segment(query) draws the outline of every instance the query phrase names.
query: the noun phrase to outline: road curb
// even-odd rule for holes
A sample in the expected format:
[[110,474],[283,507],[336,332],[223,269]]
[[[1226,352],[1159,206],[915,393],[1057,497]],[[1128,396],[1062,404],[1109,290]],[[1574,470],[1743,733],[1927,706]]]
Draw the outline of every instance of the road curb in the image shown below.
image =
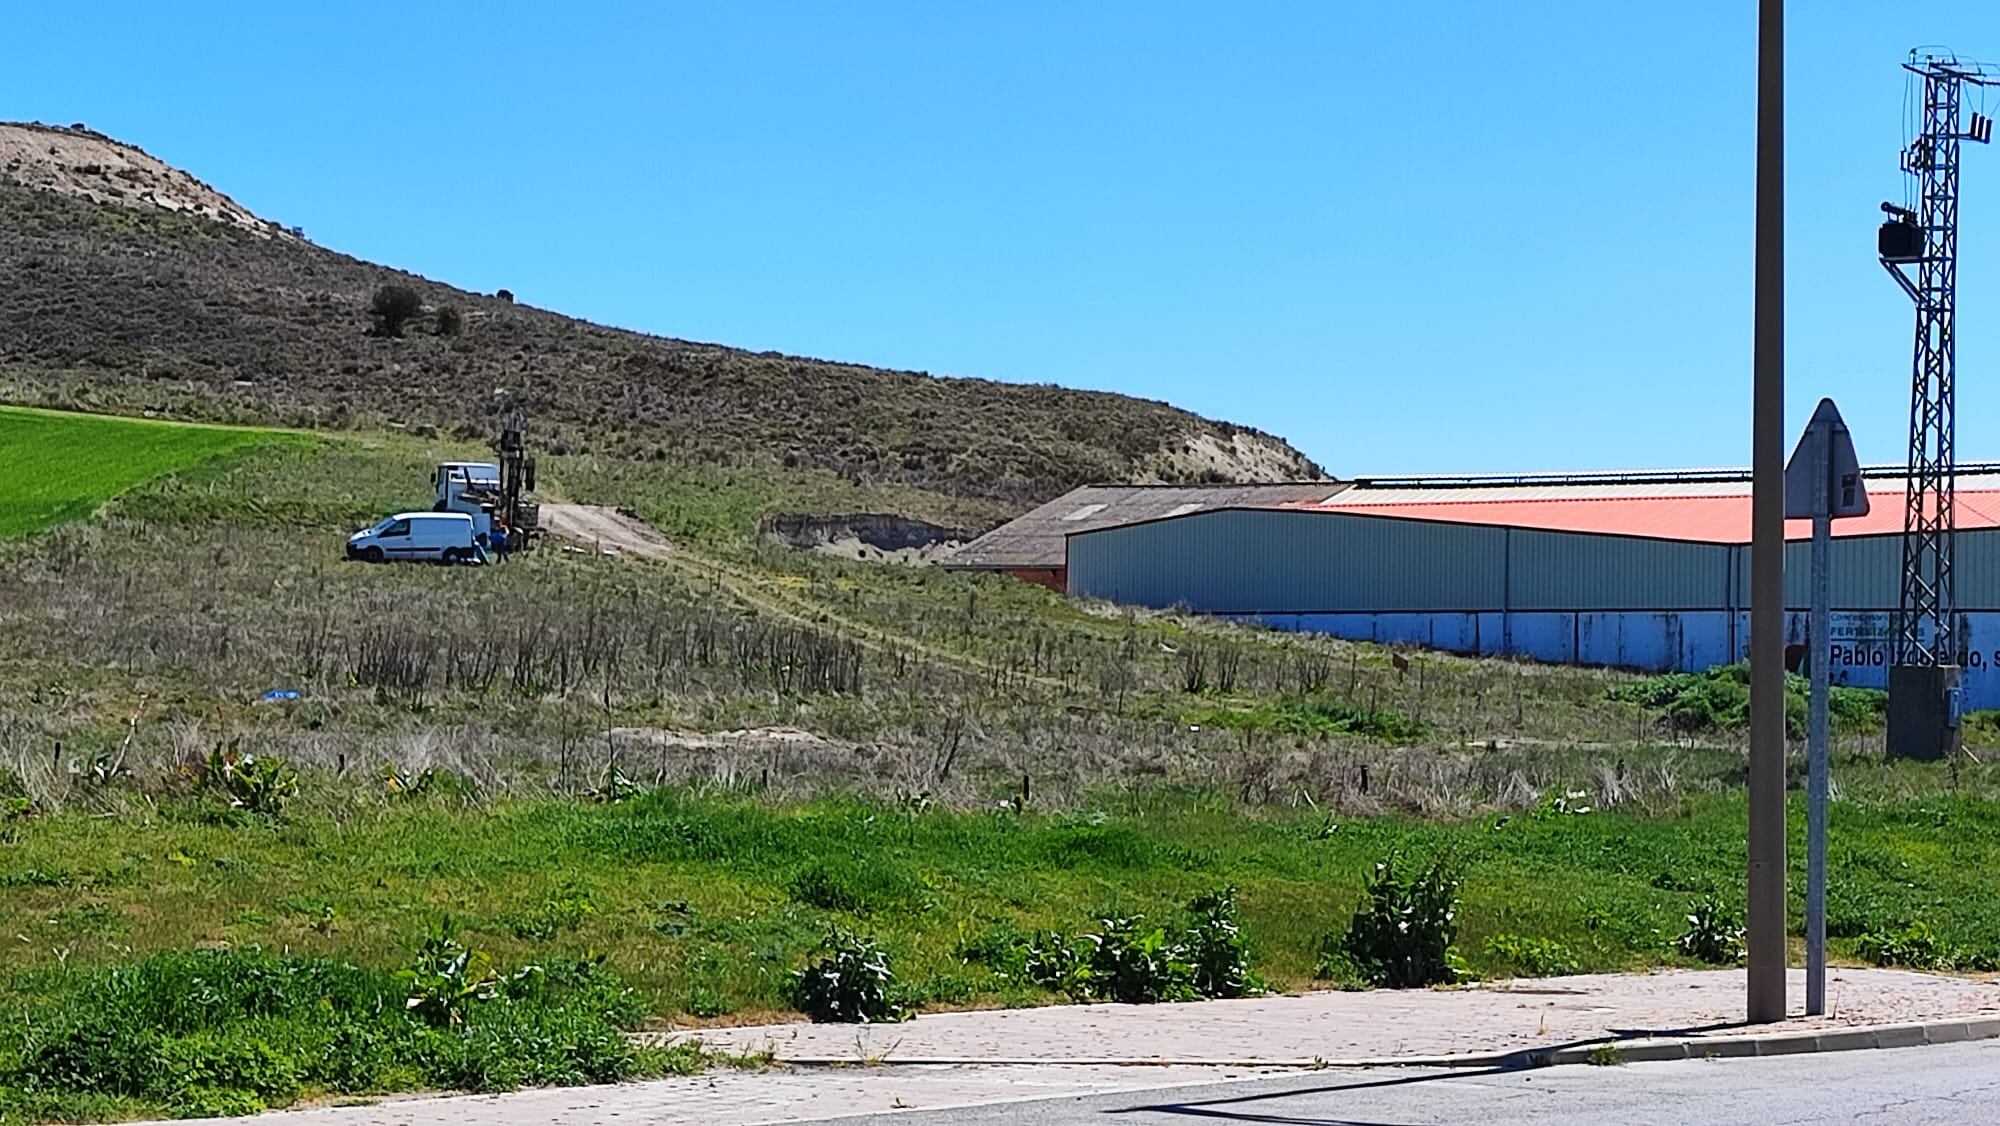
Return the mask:
[[1777,1032],[1679,1039],[1607,1040],[1592,1044],[1572,1045],[1542,1053],[1537,1062],[1543,1065],[1735,1058],[1921,1046],[2000,1038],[2000,1017],[1983,1017],[1796,1032]]
[[[1184,1066],[1297,1070],[1406,1067],[1514,1069],[1553,1066],[1755,1057],[1933,1045],[2000,1038],[2000,1016],[1796,1031],[1779,1031],[1720,1036],[1631,1039],[1608,1038],[1547,1049],[1527,1048],[1496,1052],[1344,1058],[1034,1057],[905,1056],[890,1050],[877,1058],[850,1055],[778,1056],[772,1063],[797,1068],[1023,1066],[1159,1067]],[[682,1035],[699,1041],[699,1033]]]

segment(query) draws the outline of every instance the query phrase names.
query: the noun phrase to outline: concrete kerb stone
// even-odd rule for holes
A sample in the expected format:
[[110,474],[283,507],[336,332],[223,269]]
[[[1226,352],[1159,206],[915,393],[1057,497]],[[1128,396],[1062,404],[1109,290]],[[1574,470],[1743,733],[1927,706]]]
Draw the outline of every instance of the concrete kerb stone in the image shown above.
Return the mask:
[[2000,1038],[2000,1018],[1942,1020],[1804,1032],[1780,1032],[1667,1040],[1605,1041],[1590,1045],[1567,1046],[1542,1055],[1539,1062],[1550,1065],[1605,1062],[1604,1053],[1613,1052],[1618,1063],[1684,1059],[1734,1058],[1921,1046]]
[[1034,1057],[894,1056],[866,1059],[849,1056],[791,1057],[773,1061],[783,1067],[808,1068],[979,1066],[1190,1066],[1302,1070],[1399,1067],[1512,1069],[1567,1065],[1737,1058],[1918,1046],[2000,1038],[2000,1017],[1919,1022],[1797,1032],[1781,1031],[1724,1036],[1627,1040],[1607,1039],[1552,1048],[1451,1054],[1348,1058],[1232,1058],[1222,1059],[1103,1057],[1039,1058]]

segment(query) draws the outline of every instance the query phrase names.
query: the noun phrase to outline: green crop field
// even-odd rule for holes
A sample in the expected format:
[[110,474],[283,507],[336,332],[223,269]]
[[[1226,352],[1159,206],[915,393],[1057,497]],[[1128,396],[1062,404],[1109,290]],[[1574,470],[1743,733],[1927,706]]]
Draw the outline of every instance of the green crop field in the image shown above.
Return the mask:
[[205,462],[217,455],[285,439],[279,431],[176,424],[145,420],[0,407],[0,537],[16,536],[86,516],[110,499],[139,484]]

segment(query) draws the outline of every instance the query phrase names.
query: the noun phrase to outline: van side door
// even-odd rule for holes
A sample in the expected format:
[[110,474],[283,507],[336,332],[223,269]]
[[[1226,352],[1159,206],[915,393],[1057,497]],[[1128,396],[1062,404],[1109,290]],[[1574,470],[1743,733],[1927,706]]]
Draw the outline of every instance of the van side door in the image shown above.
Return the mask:
[[393,522],[379,533],[376,538],[385,555],[390,558],[408,558],[413,552],[412,528],[410,519],[400,519]]

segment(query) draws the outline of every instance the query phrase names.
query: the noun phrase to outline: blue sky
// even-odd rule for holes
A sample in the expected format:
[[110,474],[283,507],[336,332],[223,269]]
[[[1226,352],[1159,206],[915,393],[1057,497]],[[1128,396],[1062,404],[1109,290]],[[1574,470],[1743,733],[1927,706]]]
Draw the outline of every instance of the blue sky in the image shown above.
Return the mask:
[[[1744,464],[1748,448],[1754,6],[1750,0],[1637,3],[731,3],[704,4],[35,5],[11,12],[0,116],[88,125],[136,143],[331,248],[601,322],[693,339],[949,374],[1102,388],[1156,398],[1284,435],[1336,473]],[[1902,195],[1903,54],[1919,41],[2000,59],[2000,6],[1981,3],[1815,3],[1790,5],[1789,414],[1797,428],[1823,393],[1840,401],[1866,461],[1902,458],[1912,310],[1872,258],[1878,202]],[[2000,151],[1967,150],[1961,276],[1961,457],[1999,457]]]

